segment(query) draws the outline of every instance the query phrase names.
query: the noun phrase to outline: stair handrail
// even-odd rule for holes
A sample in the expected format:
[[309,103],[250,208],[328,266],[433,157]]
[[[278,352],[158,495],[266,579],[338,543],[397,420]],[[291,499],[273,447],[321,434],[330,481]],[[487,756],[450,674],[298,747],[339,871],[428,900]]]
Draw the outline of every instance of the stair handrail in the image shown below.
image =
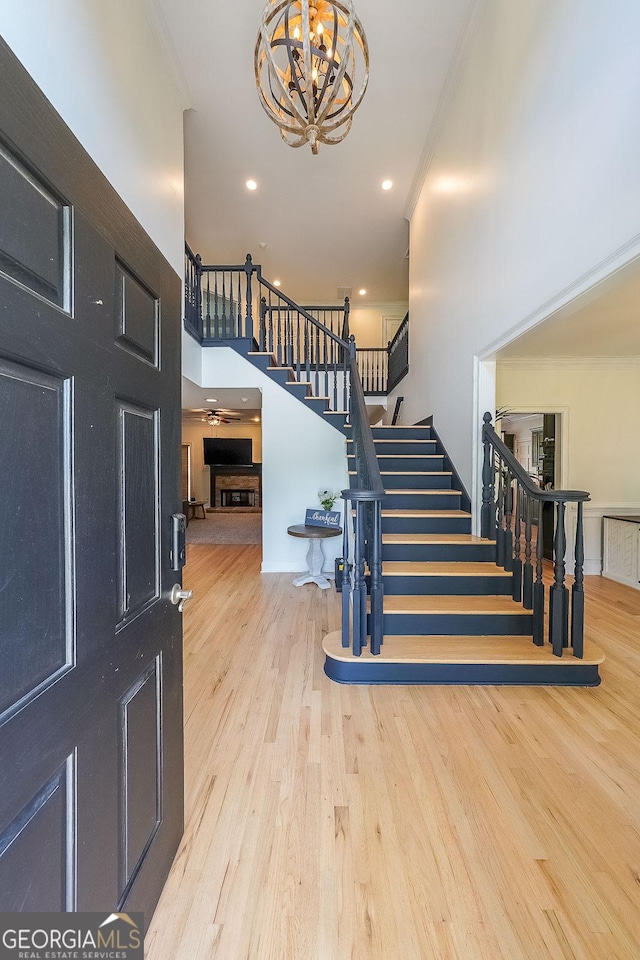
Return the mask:
[[404,332],[409,322],[409,312],[407,312],[393,337],[389,342],[386,349],[390,353],[395,345],[399,338],[404,335]]
[[[341,491],[345,506],[344,568],[345,572],[342,589],[342,647],[351,647],[354,655],[359,656],[366,644],[367,628],[367,613],[366,606],[367,589],[365,569],[369,570],[370,615],[369,620],[370,650],[373,655],[379,655],[383,639],[382,521],[381,508],[385,494],[363,390],[357,367],[355,337],[351,334],[349,342],[350,381],[351,385],[350,420],[357,485]],[[351,505],[355,508],[353,543],[351,547],[354,557],[349,556],[350,539],[346,534]]]
[[[574,657],[582,659],[584,655],[584,553],[583,504],[590,500],[590,493],[580,490],[545,490],[537,486],[493,428],[491,415],[488,411],[483,418],[482,436],[483,446],[481,536],[496,542],[496,562],[512,574],[512,598],[533,612],[533,643],[539,646],[544,645],[545,593],[543,579],[544,538],[543,533],[543,507],[545,503],[555,504],[555,519],[553,541],[554,581],[549,590],[549,639],[554,655],[561,657],[570,640]],[[565,510],[568,503],[577,505],[574,556],[574,579],[569,609],[569,591],[565,584],[565,557],[566,547]],[[537,525],[535,567],[535,584],[532,560],[532,529],[535,508]],[[524,525],[524,561],[522,541]]]
[[261,287],[265,287],[280,299],[284,301],[289,308],[297,312],[315,327],[326,335],[338,345],[347,351],[349,350],[349,343],[329,329],[303,307],[299,305],[280,290],[259,274],[258,279]]

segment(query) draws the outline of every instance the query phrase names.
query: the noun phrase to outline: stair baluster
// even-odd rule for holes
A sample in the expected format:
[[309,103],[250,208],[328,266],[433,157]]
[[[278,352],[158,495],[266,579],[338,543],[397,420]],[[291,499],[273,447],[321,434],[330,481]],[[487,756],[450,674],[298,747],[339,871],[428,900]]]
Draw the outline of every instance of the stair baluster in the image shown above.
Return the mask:
[[540,499],[538,506],[536,548],[536,581],[534,586],[533,607],[533,643],[541,647],[544,643],[544,619],[545,593],[543,579],[543,562],[544,552],[542,519],[543,513],[543,503]]
[[516,479],[515,484],[515,507],[514,530],[514,551],[512,565],[513,580],[512,585],[512,596],[514,601],[520,603],[522,598],[522,575],[521,542],[522,531],[521,528],[521,506],[522,494]]
[[554,582],[550,589],[550,641],[552,645],[554,655],[562,656],[563,648],[568,646],[568,592],[565,582],[565,559],[566,544],[565,521],[565,503],[561,501],[557,503],[556,520],[556,528],[554,542]]
[[259,350],[266,353],[266,299],[263,295],[260,300],[259,323]]
[[532,554],[532,499],[528,493],[522,492],[525,499],[525,559],[523,571],[523,592],[522,601],[525,608],[529,610],[533,609],[533,577]]
[[210,294],[210,273],[207,271],[206,280],[206,312],[204,317],[203,332],[204,337],[212,337],[211,328]]
[[583,532],[583,505],[580,501],[577,506],[574,582],[572,589],[571,618],[571,642],[574,656],[582,659],[584,655],[583,645],[584,631],[584,555]]
[[253,302],[252,285],[253,265],[251,255],[247,254],[245,262],[246,284],[245,321],[244,337],[249,338],[253,336]]
[[[219,318],[218,281],[218,274],[216,270],[214,273],[214,331],[213,336],[219,339],[222,335],[220,329]],[[207,271],[207,277],[209,274]]]
[[496,559],[498,566],[505,568],[505,546],[504,523],[504,479],[502,458],[498,454],[497,461],[498,484],[497,493],[497,528],[496,551]]
[[504,515],[505,519],[504,544],[504,569],[511,572],[513,568],[513,534],[512,529],[513,507],[513,478],[510,469],[507,468],[504,487],[505,503]]

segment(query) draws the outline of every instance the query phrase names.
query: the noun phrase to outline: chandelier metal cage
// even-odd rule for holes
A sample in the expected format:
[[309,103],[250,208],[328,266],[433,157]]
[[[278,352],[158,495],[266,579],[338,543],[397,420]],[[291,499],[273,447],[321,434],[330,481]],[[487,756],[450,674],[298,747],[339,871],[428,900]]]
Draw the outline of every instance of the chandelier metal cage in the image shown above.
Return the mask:
[[294,148],[309,143],[313,154],[318,154],[319,143],[334,144],[341,142],[349,132],[354,114],[364,97],[369,77],[369,51],[366,37],[351,0],[269,0],[264,9],[254,55],[255,78],[260,101],[267,114],[278,126],[285,142]]

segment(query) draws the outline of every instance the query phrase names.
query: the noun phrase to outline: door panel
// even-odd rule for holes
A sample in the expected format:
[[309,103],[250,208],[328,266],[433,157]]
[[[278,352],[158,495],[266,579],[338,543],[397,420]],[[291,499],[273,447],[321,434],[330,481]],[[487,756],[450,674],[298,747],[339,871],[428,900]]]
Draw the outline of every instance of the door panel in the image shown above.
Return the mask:
[[5,910],[142,910],[149,921],[182,832],[182,635],[180,615],[168,596],[178,577],[170,568],[171,513],[179,511],[180,280],[5,46],[0,45],[0,199],[3,211],[0,233],[0,462],[4,490],[0,503],[0,535],[4,548],[0,582],[0,900]]
[[[70,412],[68,381],[25,366],[0,360],[0,462],[20,465],[3,477],[3,494],[11,505],[0,531],[0,540],[6,547],[0,611],[0,635],[8,646],[6,661],[0,674],[0,719],[40,691],[59,675],[60,670],[70,665],[73,656],[72,605],[71,505],[67,492],[70,486]],[[33,509],[41,497],[42,477],[48,478],[46,499],[38,509]],[[24,428],[25,417],[32,425],[28,435]]]
[[74,784],[74,757],[70,756],[67,761],[24,808],[0,838],[0,887],[3,891],[3,911],[29,911],[33,910],[66,911],[74,901],[74,846],[68,828],[72,822],[75,805]]

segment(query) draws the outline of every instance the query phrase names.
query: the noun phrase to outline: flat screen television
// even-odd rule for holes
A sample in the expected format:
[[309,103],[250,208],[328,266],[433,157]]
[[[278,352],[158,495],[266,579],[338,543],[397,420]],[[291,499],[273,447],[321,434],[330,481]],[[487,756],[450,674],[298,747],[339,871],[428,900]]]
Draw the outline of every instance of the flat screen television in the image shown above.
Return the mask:
[[241,438],[204,438],[204,465],[227,466],[252,466],[252,440]]

